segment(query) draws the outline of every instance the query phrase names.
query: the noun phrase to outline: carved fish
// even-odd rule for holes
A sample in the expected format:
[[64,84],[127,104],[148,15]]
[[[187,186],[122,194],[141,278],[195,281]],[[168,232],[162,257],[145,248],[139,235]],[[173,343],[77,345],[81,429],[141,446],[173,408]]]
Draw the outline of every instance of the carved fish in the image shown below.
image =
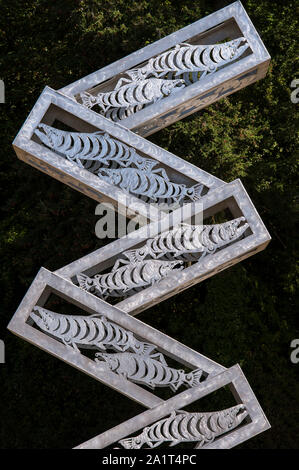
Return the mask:
[[78,164],[78,166],[91,170],[87,167],[86,163],[97,163],[98,167],[93,168],[94,171],[103,165],[108,165],[112,162],[122,167],[127,167],[133,164],[140,169],[149,170],[155,166],[157,162],[153,160],[145,158],[138,154],[135,149],[112,137],[108,134],[103,132],[87,133],[69,132],[60,130],[42,123],[37,126],[34,132],[45,145],[65,157],[69,160]]
[[140,354],[146,354],[152,352],[156,346],[136,340],[132,332],[128,331],[114,323],[109,321],[105,316],[96,314],[87,316],[75,315],[66,315],[57,313],[38,306],[35,306],[29,317],[44,331],[48,334],[62,341],[65,345],[73,347],[78,352],[80,352],[78,348],[82,348],[106,350],[106,348],[118,351],[125,351],[130,350]]
[[98,175],[103,179],[111,184],[114,184],[127,191],[133,194],[148,197],[154,201],[164,199],[171,200],[174,202],[179,202],[186,198],[195,201],[200,199],[204,187],[202,184],[198,183],[188,188],[185,184],[175,183],[170,181],[165,170],[161,168],[143,171],[136,168],[108,169],[102,169],[98,170]]
[[140,435],[130,438],[122,439],[118,442],[126,449],[140,449],[144,444],[152,448],[157,447],[162,444],[168,442],[170,447],[178,444],[182,442],[198,442],[201,448],[207,443],[211,443],[216,438],[232,430],[241,424],[248,414],[244,405],[241,404],[218,412],[198,413],[189,413],[182,410],[173,411],[169,417],[161,420],[148,427],[144,428]]
[[163,77],[168,79],[174,77],[183,76],[184,79],[187,79],[189,73],[201,72],[200,79],[204,77],[207,73],[214,73],[220,67],[222,67],[238,59],[245,51],[249,46],[246,38],[242,37],[221,44],[207,45],[193,45],[186,43],[177,44],[174,48],[167,51],[149,60],[147,64],[139,68],[130,70],[125,73],[133,80],[144,80],[148,77],[153,76],[157,78]]
[[[207,254],[212,254],[218,249],[237,240],[242,236],[249,226],[244,217],[240,217],[224,223],[212,225],[197,225],[181,224],[169,231],[163,232],[152,239],[148,239],[145,245],[135,250],[124,251],[124,255],[132,262],[140,261],[148,257],[156,259],[163,257],[174,258],[172,257],[188,260],[197,260]],[[192,254],[196,255],[195,258]]]
[[108,353],[96,353],[96,357],[95,361],[102,364],[103,360],[108,368],[126,379],[136,383],[146,385],[153,389],[157,386],[160,387],[170,387],[174,392],[183,384],[187,387],[194,387],[199,385],[203,370],[197,369],[187,374],[183,369],[175,369],[168,366],[162,353],[156,353],[148,355],[140,355],[133,353],[125,352],[127,353],[106,354]]
[[184,87],[185,84],[183,79],[167,80],[153,78],[142,80],[135,82],[125,78],[119,79],[119,81],[115,89],[108,92],[100,93],[95,96],[87,92],[80,93],[83,105],[89,108],[99,105],[104,113],[111,108],[130,108],[134,106],[154,103]]
[[[136,290],[140,290],[140,288],[153,285],[171,273],[176,266],[182,264],[182,261],[168,261],[146,260],[132,264],[125,260],[118,260],[110,273],[104,274],[99,274],[91,278],[82,273],[76,275],[80,287],[100,297],[108,296],[119,297],[124,295],[129,291]],[[177,269],[182,269],[182,266]],[[119,265],[124,264],[123,267]]]

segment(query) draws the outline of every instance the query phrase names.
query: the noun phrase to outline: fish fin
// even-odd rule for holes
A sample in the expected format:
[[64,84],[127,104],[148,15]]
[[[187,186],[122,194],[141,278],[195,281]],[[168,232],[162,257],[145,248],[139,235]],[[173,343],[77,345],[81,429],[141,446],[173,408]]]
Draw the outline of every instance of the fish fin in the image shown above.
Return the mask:
[[[136,264],[140,259],[138,259],[138,254],[137,256],[138,250],[129,250],[123,253],[128,259],[130,263]],[[145,258],[143,257],[140,258],[143,259]]]
[[136,163],[137,167],[142,170],[145,171],[152,171],[152,170],[157,164],[157,162],[153,160],[149,159],[145,159],[140,163]]
[[181,226],[190,228],[191,226],[192,228],[192,225],[184,222],[183,222],[179,224]]
[[152,344],[148,343],[143,343],[143,350],[142,354],[145,355],[150,356],[152,352],[156,349],[156,346]]
[[116,271],[121,265],[122,264],[126,265],[127,263],[128,265],[128,261],[124,259],[118,259],[115,263],[111,271],[112,272]]
[[170,384],[170,389],[171,387],[172,391],[176,392],[181,385],[182,385],[182,381],[177,381],[179,382]]
[[131,83],[136,80],[132,80],[132,78],[128,72],[125,73],[130,76],[130,79],[123,77],[120,78],[117,83],[115,87],[115,90],[117,90],[121,88],[125,84]]
[[[155,389],[155,384],[152,382],[147,382],[143,384],[146,385],[153,390]],[[141,383],[143,383],[142,381]]]
[[80,287],[85,290],[88,291],[89,291],[92,286],[93,285],[88,285],[88,281],[89,283],[93,280],[86,275],[82,273],[80,273],[76,275],[76,278],[78,282]]
[[158,352],[158,353],[151,354],[151,358],[154,358],[155,359],[165,366],[169,366],[168,365],[163,355],[163,354]]
[[175,411],[176,415],[180,414],[184,414],[185,415],[190,414],[188,413],[184,410],[178,409],[176,410]]
[[156,443],[150,442],[148,443],[149,447],[148,447],[149,449],[157,447],[163,443],[162,439],[161,441],[154,442]]
[[153,170],[153,173],[157,174],[161,174],[160,175],[165,181],[169,181],[169,178],[164,168],[158,168]]
[[176,445],[182,441],[179,440],[173,440],[169,445],[169,447],[172,447]]
[[62,343],[63,341],[64,345],[70,348],[71,348],[77,352],[81,353],[81,352],[75,343],[70,341],[66,341],[63,337],[62,339]]
[[189,197],[192,201],[196,201],[200,199],[201,197],[202,192],[204,187],[201,183],[198,183],[191,187],[190,190],[192,189],[192,195],[188,195]]

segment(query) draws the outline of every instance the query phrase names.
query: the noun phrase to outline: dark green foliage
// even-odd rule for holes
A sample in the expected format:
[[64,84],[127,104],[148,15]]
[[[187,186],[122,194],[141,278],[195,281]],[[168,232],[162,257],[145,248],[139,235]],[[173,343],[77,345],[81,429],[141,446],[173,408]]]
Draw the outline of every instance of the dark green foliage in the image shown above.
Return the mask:
[[[230,3],[226,1],[122,0],[26,0],[1,1],[0,57],[0,77],[6,84],[6,103],[0,105],[1,146],[2,220],[0,227],[2,295],[1,299],[0,336],[6,343],[6,364],[1,366],[1,416],[0,447],[11,448],[71,447],[140,412],[143,408],[7,332],[6,326],[41,265],[53,271],[103,244],[94,236],[94,228],[97,218],[94,214],[95,202],[19,161],[10,144],[45,85],[57,89],[154,41]],[[294,1],[249,0],[243,4],[272,56],[270,69],[265,79],[173,125],[149,139],[228,182],[240,177],[274,239],[265,251],[141,314],[141,319],[226,366],[240,363],[272,426],[271,430],[244,444],[243,448],[298,448],[297,380],[299,366],[289,360],[291,339],[299,337],[296,327],[296,250],[297,233],[295,225],[296,183],[296,152],[298,121],[297,105],[290,101],[290,83],[296,76],[296,35],[298,28]],[[212,409],[221,408],[223,403],[215,394],[209,404]]]

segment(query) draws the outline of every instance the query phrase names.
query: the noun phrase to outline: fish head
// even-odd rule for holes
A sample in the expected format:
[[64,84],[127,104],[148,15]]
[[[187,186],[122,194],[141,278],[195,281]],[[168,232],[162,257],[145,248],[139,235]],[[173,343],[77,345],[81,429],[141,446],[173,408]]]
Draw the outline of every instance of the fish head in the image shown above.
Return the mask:
[[221,48],[221,55],[223,59],[228,60],[234,60],[241,56],[245,50],[249,47],[249,45],[246,38],[244,37],[240,37],[229,42]]
[[212,427],[216,427],[215,431],[219,434],[226,432],[235,428],[245,419],[248,414],[246,407],[242,404],[240,404],[226,410],[221,411],[212,416],[210,423],[211,423]]
[[31,313],[30,316],[34,321],[42,330],[51,332],[55,330],[59,325],[59,321],[57,315],[41,307],[36,306]]
[[147,432],[149,429],[149,427],[145,427],[142,432],[142,433],[134,437],[127,438],[119,440],[118,443],[120,444],[126,449],[140,449],[147,441]]
[[116,185],[120,183],[121,179],[121,173],[116,169],[112,169],[108,168],[106,169],[103,168],[98,171],[98,176],[102,178],[105,181]]
[[57,130],[54,128],[46,124],[41,123],[35,128],[34,132],[38,137],[41,141],[44,144],[48,147],[53,148],[55,148],[55,140],[57,139],[58,135]]
[[228,222],[226,227],[225,228],[227,231],[230,238],[235,237],[233,238],[238,238],[242,236],[249,226],[249,225],[246,221],[245,217],[242,216],[233,220]]
[[118,354],[112,354],[99,352],[95,354],[95,362],[100,363],[100,362],[104,362],[109,368],[109,369],[113,371],[116,370],[119,364]]
[[177,79],[173,80],[164,80],[161,89],[162,93],[167,96],[168,95],[171,93],[177,92],[178,91],[186,86],[185,80],[181,79]]
[[183,261],[179,260],[175,260],[173,261],[169,261],[165,262],[161,261],[159,262],[161,263],[159,271],[161,276],[164,277],[168,275],[169,273],[173,271],[173,269],[179,266],[177,269],[179,270],[183,269]]

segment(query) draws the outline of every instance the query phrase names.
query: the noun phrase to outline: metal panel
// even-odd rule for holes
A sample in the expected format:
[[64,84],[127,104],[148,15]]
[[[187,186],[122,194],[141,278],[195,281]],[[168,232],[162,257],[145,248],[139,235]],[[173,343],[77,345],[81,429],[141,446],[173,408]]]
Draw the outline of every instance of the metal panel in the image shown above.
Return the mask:
[[[117,211],[125,214],[129,217],[138,214],[147,220],[156,220],[160,218],[161,214],[158,207],[108,182],[74,162],[69,160],[42,143],[34,132],[40,124],[52,125],[57,120],[77,131],[92,133],[100,131],[108,134],[113,142],[126,145],[142,159],[152,163],[166,172],[171,182],[188,187],[193,187],[198,184],[203,185],[203,193],[224,184],[221,180],[137,135],[125,128],[78,104],[74,100],[46,87],[14,140],[13,145],[18,157],[31,165],[81,192],[97,201],[112,203]],[[164,178],[157,175],[159,179]]]
[[26,340],[81,371],[116,390],[146,407],[152,407],[162,403],[162,399],[155,394],[110,370],[101,362],[97,362],[84,355],[78,350],[60,341],[57,337],[56,332],[45,332],[35,326],[31,316],[34,307],[44,307],[50,295],[54,294],[71,304],[82,309],[82,313],[87,318],[91,315],[102,315],[109,321],[128,331],[139,341],[143,341],[154,346],[156,351],[191,369],[201,369],[206,380],[224,370],[222,366],[144,323],[127,314],[79,288],[70,282],[41,267],[39,272],[7,327],[13,333]]
[[228,38],[233,39],[242,37],[246,39],[249,48],[237,61],[229,63],[213,73],[209,73],[194,83],[153,103],[121,120],[122,124],[140,135],[147,136],[174,122],[195,112],[222,98],[235,92],[262,78],[266,75],[270,60],[270,56],[241,3],[237,1],[228,6],[145,47],[61,89],[61,92],[77,99],[81,102],[79,94],[86,91],[92,95],[113,90],[120,77],[125,77],[127,71],[141,66],[150,59],[182,43],[201,44],[215,44]]
[[187,204],[163,219],[143,227],[83,257],[56,271],[58,275],[77,283],[76,275],[83,273],[88,276],[94,276],[112,267],[119,258],[126,258],[125,252],[141,246],[149,239],[174,227],[183,222],[189,223],[197,216],[203,214],[204,219],[225,209],[229,210],[234,217],[244,217],[248,227],[242,239],[235,241],[212,254],[208,254],[196,262],[180,271],[174,270],[169,272],[165,277],[155,284],[129,296],[116,304],[120,309],[134,315],[174,295],[262,250],[266,247],[271,238],[240,180],[235,180],[210,192],[197,203]]
[[[123,439],[132,434],[139,436],[138,431],[146,427],[149,428],[152,424],[173,413],[177,410],[181,410],[192,403],[196,403],[197,408],[200,412],[200,399],[228,385],[236,400],[237,404],[242,404],[247,412],[245,420],[236,428],[221,435],[213,440],[213,432],[209,432],[210,443],[208,439],[203,443],[198,443],[195,448],[212,449],[227,449],[232,448],[245,441],[270,428],[270,425],[259,403],[254,394],[239,365],[236,365],[215,376],[201,386],[183,392],[167,400],[163,403],[128,420],[101,434],[77,446],[76,449],[101,449],[106,447]],[[164,425],[163,430],[163,435],[167,435],[166,427]],[[184,430],[185,437],[189,433],[188,428]],[[180,435],[180,430],[176,430],[176,436]],[[205,429],[203,424],[202,428],[203,434]]]

